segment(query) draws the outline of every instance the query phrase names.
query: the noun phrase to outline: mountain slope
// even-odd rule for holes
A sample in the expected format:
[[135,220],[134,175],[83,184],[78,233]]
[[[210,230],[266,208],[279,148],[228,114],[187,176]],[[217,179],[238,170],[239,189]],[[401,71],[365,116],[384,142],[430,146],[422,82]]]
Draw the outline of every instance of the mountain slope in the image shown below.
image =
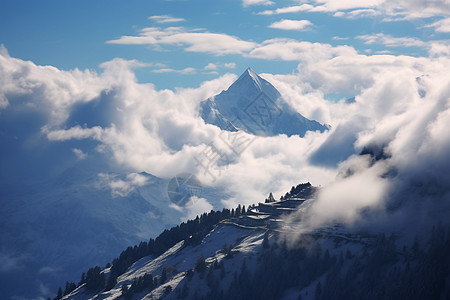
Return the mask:
[[[314,196],[314,189],[308,183],[297,187],[281,201],[261,203],[246,212],[238,208],[236,215],[226,211],[205,214],[190,223],[203,228],[213,228],[207,233],[202,234],[202,241],[194,242],[189,238],[180,239],[160,254],[151,254],[138,259],[107,289],[102,284],[95,290],[87,288],[89,282],[80,282],[79,286],[62,298],[67,299],[300,299],[446,299],[450,296],[450,258],[447,254],[450,249],[450,231],[440,227],[433,228],[426,240],[407,243],[394,235],[387,237],[383,234],[371,234],[339,225],[324,227],[304,234],[300,240],[294,243],[291,238],[292,228],[280,227],[280,214],[290,208],[301,207],[314,199],[298,199],[302,195]],[[109,278],[115,263],[111,266],[98,273],[105,278]]]
[[[184,207],[180,210],[170,207],[171,202],[167,194],[169,180],[159,178],[147,173],[138,173],[127,174],[111,171],[98,174],[98,170],[109,170],[95,165],[95,157],[84,160],[54,177],[27,185],[22,183],[16,186],[9,184],[2,185],[0,192],[2,207],[0,214],[0,227],[2,231],[2,244],[0,248],[0,258],[4,266],[0,275],[0,289],[3,299],[10,299],[14,297],[26,297],[47,296],[64,283],[62,279],[71,280],[78,279],[81,272],[93,265],[104,265],[129,245],[138,243],[145,238],[154,237],[165,229],[176,225],[187,216],[188,208]],[[204,187],[202,191],[202,197],[206,198],[216,210],[222,207],[218,199],[219,191]],[[143,184],[132,186],[130,181],[137,176]]]
[[254,72],[252,69],[248,68],[227,90],[202,102],[201,107],[201,116],[206,123],[215,125],[224,130],[233,131],[242,130],[256,135],[267,136],[271,136],[280,134],[304,136],[307,131],[318,131],[322,132],[330,128],[315,121],[307,119],[300,114],[294,111],[288,106],[274,86]]

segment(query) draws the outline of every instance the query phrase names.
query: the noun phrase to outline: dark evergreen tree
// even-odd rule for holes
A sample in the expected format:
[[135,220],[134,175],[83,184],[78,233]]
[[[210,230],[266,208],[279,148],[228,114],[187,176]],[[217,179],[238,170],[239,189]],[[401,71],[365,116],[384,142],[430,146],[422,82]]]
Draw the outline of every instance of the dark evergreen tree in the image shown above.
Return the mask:
[[264,235],[264,237],[262,245],[264,249],[268,249],[270,247],[268,237],[268,231],[266,231]]
[[62,299],[63,295],[63,293],[62,288],[59,288],[58,291],[56,299],[58,300]]
[[166,283],[167,277],[167,269],[165,268],[163,268],[161,275],[160,281],[162,285],[165,281]]
[[206,264],[205,260],[203,256],[199,256],[197,260],[195,266],[195,270],[196,270],[202,273],[206,270]]

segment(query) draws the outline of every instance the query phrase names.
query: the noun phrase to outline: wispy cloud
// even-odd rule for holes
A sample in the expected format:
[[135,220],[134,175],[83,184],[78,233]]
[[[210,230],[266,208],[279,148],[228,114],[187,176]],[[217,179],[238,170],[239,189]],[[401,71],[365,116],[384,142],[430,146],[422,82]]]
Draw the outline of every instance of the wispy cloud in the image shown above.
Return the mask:
[[242,3],[243,7],[246,7],[254,5],[273,5],[274,3],[273,1],[267,0],[243,0]]
[[449,33],[450,31],[450,17],[449,17],[442,19],[431,24],[426,26],[427,27],[435,28],[436,33],[437,32],[444,33]]
[[9,102],[7,98],[3,95],[0,95],[0,109],[1,109],[5,108],[9,106]]
[[381,12],[374,9],[355,9],[357,10],[352,10],[344,12],[345,11],[338,11],[333,14],[333,16],[338,17],[344,17],[350,19],[364,18],[373,17],[377,16],[381,14]]
[[153,73],[170,73],[187,74],[192,74],[196,73],[196,69],[191,67],[187,67],[187,68],[179,70],[177,70],[169,68],[164,68],[152,70]]
[[81,149],[75,148],[71,150],[73,151],[74,155],[75,154],[78,159],[82,160],[87,158],[88,154],[83,152]]
[[275,15],[291,13],[295,13],[305,11],[312,11],[316,8],[315,7],[309,4],[301,4],[303,5],[285,7],[276,9],[274,10],[266,10],[257,14],[262,15]]
[[259,46],[252,50],[249,54],[250,57],[271,60],[281,59],[287,61],[308,61],[316,59],[321,59],[330,58],[338,55],[347,54],[356,54],[356,51],[352,47],[344,46],[333,47],[328,44],[305,42],[301,42],[291,39],[272,39],[265,41]]
[[220,68],[232,69],[236,68],[236,64],[233,62],[229,62],[231,63],[208,63],[203,69],[207,71],[214,71]]
[[419,19],[424,19],[432,17],[444,17],[444,19],[435,23],[432,27],[436,28],[436,32],[449,32],[446,18],[450,17],[450,7],[447,0],[426,1],[416,0],[409,1],[405,0],[370,0],[366,1],[352,0],[343,1],[337,0],[310,0],[308,1],[303,1],[303,4],[267,10],[257,13],[260,15],[274,15],[303,12],[319,12],[331,14],[337,17],[342,17],[351,19],[373,17],[382,17],[383,20],[388,22],[395,21]]
[[156,22],[157,23],[169,23],[182,22],[186,20],[182,18],[178,18],[167,15],[154,15],[156,16],[151,16],[147,19],[149,19]]
[[346,37],[334,36],[331,38],[334,40],[347,40],[350,38]]
[[155,27],[149,27],[141,30],[140,34],[137,36],[123,36],[116,40],[107,41],[107,43],[114,44],[137,45],[145,45],[162,46],[167,45],[176,46],[185,45],[185,51],[205,53],[209,53],[217,55],[234,54],[241,54],[254,48],[256,44],[254,42],[244,41],[234,36],[220,33],[200,32],[197,30],[190,31],[182,27],[170,27],[162,29]]
[[284,19],[278,22],[275,22],[268,26],[270,28],[280,29],[284,30],[288,30],[303,31],[308,30],[314,25],[308,20],[292,20]]
[[99,179],[99,183],[101,186],[110,188],[112,195],[116,197],[116,196],[125,197],[133,191],[138,187],[144,186],[148,181],[147,177],[138,173],[130,173],[126,175],[126,178],[120,179],[117,175],[111,174],[99,173],[98,175]]
[[420,47],[427,48],[430,44],[416,38],[410,37],[395,37],[381,33],[377,33],[379,34],[374,34],[357,36],[356,38],[364,41],[364,43],[369,45],[374,44],[382,44],[388,47]]

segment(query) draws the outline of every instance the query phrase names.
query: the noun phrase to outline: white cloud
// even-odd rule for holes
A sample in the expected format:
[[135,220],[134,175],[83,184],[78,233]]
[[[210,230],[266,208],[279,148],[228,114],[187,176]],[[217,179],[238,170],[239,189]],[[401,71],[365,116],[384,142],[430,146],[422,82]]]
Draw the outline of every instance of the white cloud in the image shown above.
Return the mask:
[[338,17],[343,17],[351,19],[362,18],[374,17],[379,15],[382,13],[381,12],[374,9],[354,9],[356,10],[352,10],[345,12],[339,11],[333,14],[333,16]]
[[265,41],[259,46],[252,50],[249,54],[250,57],[272,60],[279,59],[289,61],[316,60],[320,60],[346,54],[356,54],[356,51],[352,47],[344,46],[333,47],[328,44],[305,42],[301,42],[290,39],[273,39]]
[[346,37],[334,36],[331,38],[334,40],[347,40],[350,38]]
[[355,173],[351,176],[343,178],[339,178],[328,186],[319,192],[317,201],[313,204],[311,212],[313,216],[310,220],[312,226],[323,226],[324,224],[331,224],[335,222],[347,223],[351,224],[354,222],[359,221],[364,210],[370,208],[382,209],[388,188],[388,179],[382,177],[386,169],[380,164],[370,165],[368,157],[359,157],[353,156],[346,163],[346,168],[353,166],[359,168],[358,172],[352,169]]
[[167,15],[157,15],[153,16],[150,16],[148,19],[155,21],[157,23],[167,23],[182,22],[186,20],[182,18],[177,18]]
[[[68,116],[68,112],[73,105],[77,103],[89,102],[98,97],[103,88],[108,89],[103,84],[95,72],[89,70],[81,71],[77,69],[70,71],[63,71],[51,66],[38,66],[31,62],[27,62],[10,57],[6,49],[0,45],[0,108],[4,109],[9,106],[21,105],[24,110],[30,109],[34,106],[39,111],[49,115],[45,117],[50,119],[52,124],[58,125],[65,121]],[[16,97],[8,97],[13,94]],[[15,103],[12,103],[14,98]]]
[[209,63],[208,65],[204,67],[204,70],[217,70],[218,66],[217,65],[213,63]]
[[83,128],[78,125],[66,130],[63,129],[50,131],[47,126],[42,128],[42,132],[46,134],[48,139],[51,141],[65,141],[73,139],[79,139],[77,140],[83,139],[94,138],[92,139],[100,140],[104,131],[100,126],[96,126],[91,128]]
[[436,32],[446,33],[450,32],[450,17],[449,17],[442,19],[431,24],[425,27],[434,27]]
[[276,10],[267,10],[259,13],[257,14],[264,15],[275,15],[289,13],[295,13],[303,11],[310,11],[314,9],[315,8],[311,5],[307,4],[303,4],[298,6],[293,6],[275,9]]
[[198,216],[205,212],[209,212],[213,210],[213,206],[209,203],[207,199],[194,196],[189,199],[184,208],[185,209],[187,210],[185,217],[183,217],[181,221],[193,220],[194,219]]
[[275,3],[269,0],[243,0],[242,3],[243,6],[246,7],[253,5],[272,5]]
[[429,49],[429,53],[431,57],[440,57],[444,56],[450,57],[450,45],[439,43],[432,43]]
[[429,26],[436,28],[436,32],[448,32],[448,25],[446,20],[450,15],[450,6],[447,0],[428,0],[424,1],[420,0],[370,0],[366,1],[350,0],[310,0],[308,1],[302,1],[301,5],[278,8],[273,10],[267,10],[257,13],[261,15],[276,15],[289,13],[308,12],[319,12],[332,14],[336,17],[343,17],[351,19],[355,18],[382,17],[384,21],[398,21],[403,20],[426,19],[432,17],[443,17],[443,19],[432,24]]
[[184,74],[189,75],[187,74],[192,74],[196,73],[196,69],[191,67],[189,67],[181,70],[177,70],[169,68],[164,68],[152,70],[153,73],[173,73]]
[[358,9],[361,8],[375,7],[381,5],[386,0],[368,0],[364,1],[354,0],[316,0],[315,2],[319,3],[326,11],[332,11],[332,12],[340,10]]
[[[357,96],[355,103],[347,104],[343,101],[324,107],[329,110],[331,120],[340,125],[334,127],[321,147],[332,141],[340,126],[347,125],[356,130],[355,140],[349,140],[355,154],[359,153],[363,147],[374,147],[375,151],[380,151],[383,147],[386,159],[375,162],[368,157],[351,156],[340,164],[338,179],[326,187],[319,193],[318,198],[308,209],[302,211],[286,221],[293,226],[298,226],[298,219],[303,220],[303,227],[295,229],[301,231],[338,221],[348,224],[359,223],[371,223],[370,228],[387,227],[399,229],[403,228],[409,231],[428,226],[438,220],[447,222],[445,213],[450,207],[450,190],[446,182],[450,179],[446,170],[450,165],[450,161],[443,152],[450,151],[450,138],[445,132],[450,116],[450,78],[446,69],[450,67],[450,61],[447,57],[429,58],[398,57],[386,55],[339,57],[339,63],[325,60],[312,70],[319,69],[326,80],[315,88],[329,92],[345,86],[347,91],[352,90],[352,85],[359,82],[360,88],[354,91]],[[304,82],[301,97],[295,96],[300,90],[284,90],[302,105],[307,101],[308,85]],[[299,67],[299,76],[314,85],[310,72]],[[342,82],[339,73],[351,79],[352,84],[330,84]],[[366,121],[351,125],[358,116],[364,117]],[[369,77],[355,76],[361,70]],[[411,217],[417,225],[411,226]],[[432,218],[424,217],[433,214]]]
[[100,186],[111,188],[111,192],[114,197],[120,196],[121,197],[125,197],[128,195],[138,187],[144,186],[148,180],[146,176],[136,173],[131,173],[127,174],[125,179],[117,178],[117,175],[112,174],[98,173]]
[[6,95],[0,94],[0,109],[3,109],[9,106],[9,102],[8,99],[4,96]]
[[236,68],[236,64],[232,62],[228,63],[209,63],[202,69],[209,71],[215,71],[219,69],[220,68],[232,69]]
[[382,44],[388,47],[422,47],[427,48],[429,44],[416,38],[408,37],[395,37],[381,33],[377,33],[379,34],[374,34],[357,36],[356,38],[363,40],[365,44]]
[[224,66],[226,68],[232,69],[236,68],[236,64],[233,62],[229,62],[231,63],[225,63]]
[[83,152],[82,150],[77,148],[73,148],[72,150],[75,155],[76,155],[78,159],[82,160],[87,158],[88,154]]
[[[353,178],[345,178],[331,185],[332,191],[346,190],[346,186],[356,183],[369,188],[372,180],[380,193],[355,204],[356,198],[348,194],[349,199],[336,214],[324,213],[318,220],[329,221],[330,217],[350,222],[358,220],[358,212],[365,207],[381,208],[393,198],[390,187],[379,174],[396,169],[406,189],[407,178],[421,182],[426,176],[420,174],[420,170],[447,181],[448,176],[443,170],[448,167],[449,138],[445,134],[448,111],[450,58],[438,55],[445,50],[437,48],[430,58],[386,55],[360,55],[351,47],[278,39],[267,41],[250,52],[251,57],[299,61],[297,72],[287,75],[262,75],[278,88],[290,106],[306,116],[333,125],[332,129],[325,134],[309,133],[304,138],[281,136],[255,139],[239,158],[231,161],[213,183],[195,161],[210,142],[220,142],[218,128],[204,123],[198,116],[199,102],[224,90],[236,79],[236,75],[228,74],[191,89],[157,90],[150,84],[140,84],[131,69],[140,64],[121,60],[114,60],[103,64],[103,74],[76,71],[90,76],[78,76],[52,68],[43,67],[6,56],[0,56],[0,78],[1,90],[9,100],[8,110],[21,105],[17,98],[26,93],[30,109],[52,111],[60,105],[54,95],[62,95],[61,102],[76,94],[87,95],[74,102],[81,106],[102,94],[98,101],[105,101],[113,108],[104,125],[84,126],[65,124],[66,118],[58,118],[59,123],[52,122],[52,114],[48,114],[48,123],[42,130],[48,140],[63,142],[70,140],[74,147],[84,148],[75,144],[81,139],[92,139],[97,141],[113,163],[124,167],[134,174],[145,171],[165,178],[184,172],[194,173],[205,183],[226,188],[230,198],[223,201],[226,206],[233,206],[237,203],[248,204],[260,201],[271,191],[278,197],[296,183],[310,181],[316,185],[328,186],[333,181],[338,171],[363,166]],[[348,156],[359,153],[362,147],[373,144],[386,146],[391,156],[387,166],[382,164],[365,165]],[[137,175],[124,178],[105,176],[101,177],[116,196],[125,195],[141,184]],[[339,145],[349,150],[333,162],[342,161],[340,170],[331,164],[327,166],[319,165],[311,159],[316,153],[328,146]],[[355,103],[326,101],[324,96],[329,93],[354,94]],[[35,77],[35,73],[42,70],[59,76],[59,83],[55,85],[53,76]],[[326,205],[331,199],[325,191],[320,205]],[[64,116],[71,116],[71,105],[66,105]],[[77,92],[77,87],[84,87],[92,92]],[[19,74],[20,81],[10,79],[14,74]],[[19,71],[26,67],[28,72]]]
[[181,27],[169,27],[164,29],[153,27],[141,29],[140,35],[136,36],[122,36],[120,39],[107,41],[107,43],[115,44],[138,45],[149,45],[158,46],[169,45],[178,46],[182,45],[185,46],[185,51],[205,53],[209,53],[217,55],[234,54],[242,54],[254,48],[256,44],[254,42],[244,41],[236,37],[225,34],[193,31],[188,31]]
[[285,30],[291,30],[304,31],[309,29],[313,25],[310,21],[306,20],[292,20],[284,19],[278,22],[275,22],[268,26],[269,28],[273,28]]

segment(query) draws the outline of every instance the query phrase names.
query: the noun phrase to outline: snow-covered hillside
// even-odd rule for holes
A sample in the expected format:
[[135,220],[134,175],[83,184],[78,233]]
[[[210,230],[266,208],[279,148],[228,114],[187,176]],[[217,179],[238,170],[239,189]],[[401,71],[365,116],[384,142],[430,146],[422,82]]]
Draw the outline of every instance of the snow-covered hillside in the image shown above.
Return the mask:
[[313,120],[309,120],[288,106],[278,91],[274,86],[254,72],[252,69],[248,68],[227,90],[202,102],[201,109],[201,116],[206,123],[213,124],[224,130],[232,131],[241,130],[254,134],[264,136],[271,136],[280,134],[304,136],[307,131],[318,131],[322,132],[330,128],[326,125],[323,125]]
[[[283,222],[282,212],[297,205],[301,206],[315,198],[303,199],[290,196],[284,200],[262,203],[247,210],[239,208],[234,212],[227,211],[205,214],[190,223],[200,228],[208,227],[211,220],[220,216],[221,221],[216,222],[212,228],[198,243],[191,241],[192,236],[178,241],[160,255],[149,255],[138,259],[120,276],[112,277],[114,263],[83,282],[64,296],[56,299],[256,299],[392,299],[446,299],[450,294],[450,276],[448,251],[450,251],[450,233],[441,227],[434,228],[427,239],[410,243],[398,236],[364,232],[359,229],[336,224],[319,228],[305,233],[300,240],[293,241],[289,224]],[[189,224],[183,224],[174,231],[185,231]],[[276,207],[275,211],[267,209],[268,205]],[[312,189],[307,185],[298,185],[307,189]],[[254,218],[263,214],[268,218]],[[116,278],[110,286],[110,278]],[[123,252],[121,260],[127,259]]]
[[[128,246],[156,236],[165,229],[177,225],[191,214],[190,210],[195,209],[195,205],[188,207],[174,207],[167,193],[169,180],[159,178],[147,173],[126,173],[110,172],[98,173],[98,170],[106,170],[105,166],[99,167],[95,162],[95,158],[86,158],[54,177],[28,184],[4,184],[1,189],[2,205],[0,212],[2,239],[0,250],[0,258],[4,265],[4,271],[0,275],[0,289],[3,300],[17,295],[23,297],[49,296],[67,280],[78,280],[81,273],[93,265],[104,265]],[[216,210],[221,208],[220,191],[205,187],[200,193]]]

